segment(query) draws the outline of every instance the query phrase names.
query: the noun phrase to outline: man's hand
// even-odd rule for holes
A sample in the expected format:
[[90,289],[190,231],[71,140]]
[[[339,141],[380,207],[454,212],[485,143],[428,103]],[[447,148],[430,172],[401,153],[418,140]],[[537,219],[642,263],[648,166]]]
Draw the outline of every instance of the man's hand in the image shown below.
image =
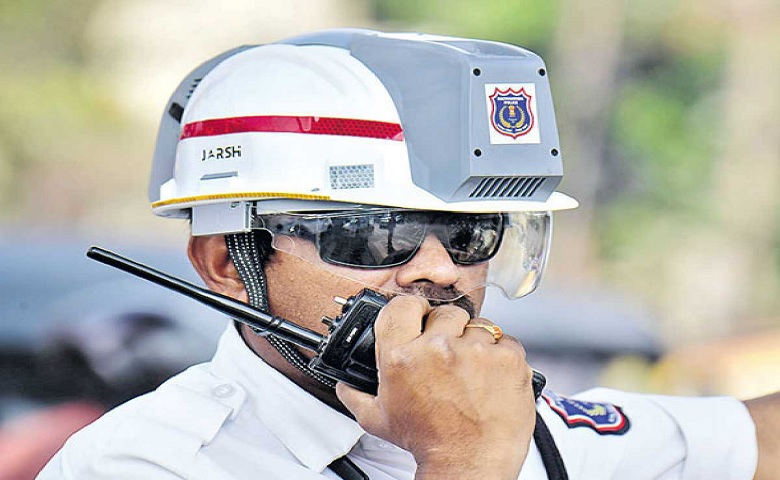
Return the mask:
[[[365,430],[412,452],[418,464],[417,478],[467,478],[516,479],[527,454],[535,423],[535,407],[532,386],[532,370],[525,361],[525,350],[514,338],[505,337],[496,342],[489,331],[478,328],[464,328],[469,321],[468,312],[454,306],[431,307],[424,298],[400,295],[392,299],[381,311],[375,325],[376,346],[379,386],[376,397],[341,384],[337,387],[338,397]],[[478,318],[471,323],[490,323]]]

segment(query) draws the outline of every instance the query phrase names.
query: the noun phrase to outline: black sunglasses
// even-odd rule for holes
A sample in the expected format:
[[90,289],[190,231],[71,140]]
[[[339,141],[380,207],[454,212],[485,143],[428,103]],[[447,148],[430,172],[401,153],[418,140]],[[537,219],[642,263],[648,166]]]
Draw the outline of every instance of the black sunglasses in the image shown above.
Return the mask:
[[322,260],[332,264],[360,268],[384,268],[397,266],[409,262],[417,252],[429,233],[436,235],[454,263],[464,265],[478,264],[490,260],[499,249],[503,235],[504,215],[500,213],[458,213],[393,209],[375,210],[261,215],[262,226],[274,234],[291,235],[313,241]]

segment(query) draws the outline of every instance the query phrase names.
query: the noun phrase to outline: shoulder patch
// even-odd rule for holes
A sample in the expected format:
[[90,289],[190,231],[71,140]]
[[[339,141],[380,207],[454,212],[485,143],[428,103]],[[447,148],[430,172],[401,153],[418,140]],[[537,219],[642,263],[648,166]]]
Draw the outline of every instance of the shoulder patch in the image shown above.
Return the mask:
[[546,389],[542,394],[542,398],[547,402],[550,407],[564,422],[569,428],[584,427],[589,428],[601,435],[623,435],[630,429],[630,422],[619,406],[603,402],[594,402],[570,398],[558,395]]

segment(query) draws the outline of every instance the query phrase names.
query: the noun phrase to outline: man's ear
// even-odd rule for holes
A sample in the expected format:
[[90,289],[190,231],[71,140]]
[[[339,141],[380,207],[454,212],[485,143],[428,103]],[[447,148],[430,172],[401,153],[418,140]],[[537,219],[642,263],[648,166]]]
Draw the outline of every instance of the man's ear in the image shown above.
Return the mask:
[[224,235],[212,235],[210,236],[190,236],[188,248],[188,255],[191,262],[197,272],[209,288],[214,291],[246,302],[248,299],[245,287],[228,253]]

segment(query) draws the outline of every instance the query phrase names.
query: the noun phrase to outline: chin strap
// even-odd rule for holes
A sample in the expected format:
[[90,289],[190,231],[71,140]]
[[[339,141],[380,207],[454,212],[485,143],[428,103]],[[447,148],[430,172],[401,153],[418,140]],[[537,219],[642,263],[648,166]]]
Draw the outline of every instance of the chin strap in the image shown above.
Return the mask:
[[[225,239],[230,258],[234,264],[247,292],[250,305],[268,313],[267,282],[264,272],[264,265],[272,253],[270,238],[266,237],[259,238],[264,232],[246,232],[226,235]],[[331,389],[335,389],[336,382],[314,371],[308,367],[308,359],[301,354],[295,346],[273,335],[264,335],[266,339],[282,356],[287,361],[303,373]]]
[[[263,266],[272,253],[269,238],[257,238],[263,234],[252,232],[225,235],[225,239],[230,258],[234,264],[247,292],[250,305],[268,313],[267,284]],[[273,335],[265,335],[268,341],[282,356],[287,361],[303,373],[331,389],[335,389],[336,382],[314,371],[308,367],[308,360],[297,350],[295,346]],[[333,461],[328,467],[341,478],[345,480],[369,480],[368,476],[349,459],[344,456]]]

